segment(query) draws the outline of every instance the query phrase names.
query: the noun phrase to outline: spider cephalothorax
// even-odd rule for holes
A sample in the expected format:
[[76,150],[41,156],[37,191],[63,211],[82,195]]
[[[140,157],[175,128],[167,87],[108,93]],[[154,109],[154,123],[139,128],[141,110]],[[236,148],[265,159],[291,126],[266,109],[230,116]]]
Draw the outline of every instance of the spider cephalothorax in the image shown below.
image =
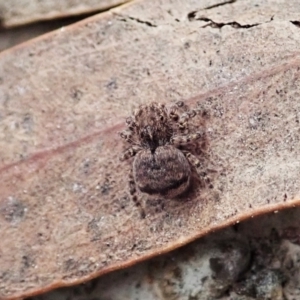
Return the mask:
[[185,133],[188,129],[187,124],[189,119],[198,113],[194,110],[184,112],[182,115],[178,115],[178,109],[184,105],[181,101],[167,107],[163,104],[154,102],[148,105],[142,105],[134,112],[133,116],[129,117],[126,121],[128,128],[119,134],[132,146],[121,155],[121,161],[134,156],[132,178],[130,182],[130,190],[133,195],[136,191],[135,185],[142,192],[152,195],[162,195],[171,198],[178,196],[188,189],[192,172],[190,164],[199,165],[199,160],[189,152],[184,150],[184,146],[194,142],[202,137],[202,133],[198,132],[194,133]]
[[134,144],[139,145],[144,149],[149,149],[153,154],[159,146],[164,146],[169,142],[173,132],[167,113],[165,106],[163,104],[153,103],[151,105],[141,106],[135,113],[133,117],[127,119],[127,123],[130,131],[129,135],[136,140]]

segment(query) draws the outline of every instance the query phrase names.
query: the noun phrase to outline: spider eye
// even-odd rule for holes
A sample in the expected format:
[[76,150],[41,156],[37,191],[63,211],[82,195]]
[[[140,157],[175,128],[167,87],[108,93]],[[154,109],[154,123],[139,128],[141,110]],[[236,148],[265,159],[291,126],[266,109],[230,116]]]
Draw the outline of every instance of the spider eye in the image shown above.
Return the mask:
[[165,119],[163,115],[160,116],[160,121],[164,121],[164,119]]
[[173,112],[170,113],[170,118],[174,120],[175,121],[177,121],[179,118],[179,116]]
[[151,136],[150,128],[151,127],[147,126],[143,128],[140,133],[140,138],[147,141],[147,140],[151,139],[150,135]]
[[147,137],[148,133],[146,129],[143,129],[140,133],[140,137],[143,139]]
[[136,124],[134,120],[133,121],[131,117],[126,119],[126,124],[130,127],[132,128],[136,127]]

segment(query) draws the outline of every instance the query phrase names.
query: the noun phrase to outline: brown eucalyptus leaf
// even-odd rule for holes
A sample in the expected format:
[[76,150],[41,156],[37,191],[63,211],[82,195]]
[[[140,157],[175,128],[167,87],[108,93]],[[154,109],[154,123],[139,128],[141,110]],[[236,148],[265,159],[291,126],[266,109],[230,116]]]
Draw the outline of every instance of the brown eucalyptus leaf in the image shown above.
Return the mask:
[[[299,165],[300,152],[299,131],[299,85],[300,81],[299,28],[287,18],[270,20],[255,26],[238,28],[230,24],[217,28],[203,25],[203,20],[192,19],[190,15],[198,9],[193,1],[179,2],[140,1],[131,5],[97,16],[2,53],[0,57],[0,170],[1,174],[0,191],[0,299],[11,299],[39,293],[59,286],[75,284],[176,248],[212,231],[255,215],[298,205],[300,200]],[[198,107],[205,111],[206,148],[203,157],[205,169],[212,181],[212,188],[195,181],[190,192],[184,197],[174,200],[161,197],[151,198],[146,194],[138,195],[146,207],[146,218],[142,219],[138,210],[130,199],[127,180],[132,163],[118,161],[125,146],[116,133],[124,128],[125,119],[135,106],[155,100],[165,103],[180,99],[193,108]],[[213,5],[211,1],[202,1],[203,8]]]
[[300,208],[292,208],[280,212],[276,214],[272,213],[260,216],[223,229],[211,234],[170,253],[142,262],[124,270],[116,271],[86,283],[66,288],[61,288],[30,299],[33,300],[42,300],[65,299],[79,300],[112,299],[116,300],[137,299],[149,300],[164,299],[219,299],[224,300],[283,299],[283,294],[286,299],[298,299],[300,294],[299,289],[300,275],[299,277],[300,263],[298,259],[300,254],[299,239],[300,235],[299,220]]
[[6,27],[19,26],[25,24],[43,20],[46,20],[64,17],[91,13],[96,11],[105,10],[128,1],[124,0],[87,0],[83,1],[73,0],[49,0],[45,1],[33,0],[12,0],[10,1],[0,0],[0,22],[2,26]]
[[76,22],[82,19],[82,17],[73,17],[71,18],[66,18],[35,23],[17,27],[7,28],[0,31],[0,52],[4,50],[34,38],[41,35]]

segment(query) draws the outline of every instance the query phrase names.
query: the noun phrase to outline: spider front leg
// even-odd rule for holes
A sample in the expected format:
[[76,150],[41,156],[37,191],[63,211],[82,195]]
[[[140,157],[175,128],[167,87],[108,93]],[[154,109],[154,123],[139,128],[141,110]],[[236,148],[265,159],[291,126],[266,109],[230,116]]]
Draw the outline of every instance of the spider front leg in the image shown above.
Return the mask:
[[128,149],[120,156],[120,160],[123,161],[128,159],[134,156],[135,156],[136,153],[142,149],[138,146],[135,145],[133,146]]
[[131,130],[125,130],[119,133],[120,137],[124,139],[125,141],[130,143],[132,141],[133,133]]
[[172,144],[175,146],[180,146],[188,144],[200,139],[201,138],[204,136],[204,132],[197,132],[195,133],[183,135],[178,135],[171,137],[170,142]]
[[139,200],[137,194],[136,186],[134,178],[132,168],[129,175],[129,190],[131,198],[135,205],[139,210],[141,218],[145,218],[146,214],[141,202]]
[[170,106],[168,114],[170,119],[171,119],[176,122],[179,120],[178,110],[182,108],[184,105],[183,101],[178,101],[174,103]]
[[188,120],[194,117],[199,114],[200,114],[200,110],[192,110],[188,111],[184,113],[180,116],[179,123],[179,130],[180,128],[182,130],[187,129]]

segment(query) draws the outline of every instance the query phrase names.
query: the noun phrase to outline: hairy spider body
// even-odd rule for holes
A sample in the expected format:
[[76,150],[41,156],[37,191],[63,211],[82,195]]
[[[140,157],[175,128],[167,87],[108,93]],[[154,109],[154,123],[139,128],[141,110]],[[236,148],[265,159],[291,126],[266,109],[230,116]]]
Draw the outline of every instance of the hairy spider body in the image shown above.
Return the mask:
[[186,158],[182,152],[170,145],[156,147],[155,153],[149,150],[140,151],[136,156],[133,163],[133,175],[137,186],[140,191],[151,195],[156,194],[167,196],[169,198],[173,198],[183,193],[188,187],[190,182],[191,170],[190,166]]
[[199,166],[199,161],[187,151],[183,150],[185,145],[193,143],[204,135],[200,132],[192,133],[186,133],[188,130],[187,124],[189,119],[195,116],[198,112],[194,110],[188,111],[179,115],[178,112],[183,105],[181,101],[167,107],[163,104],[154,102],[147,105],[142,105],[134,112],[133,116],[126,120],[128,128],[120,133],[120,136],[132,145],[121,155],[121,161],[133,157],[134,157],[130,187],[131,194],[135,194],[136,190],[135,185],[142,192],[152,195],[162,195],[171,198],[177,197],[187,190],[189,186],[192,172],[191,165]]

